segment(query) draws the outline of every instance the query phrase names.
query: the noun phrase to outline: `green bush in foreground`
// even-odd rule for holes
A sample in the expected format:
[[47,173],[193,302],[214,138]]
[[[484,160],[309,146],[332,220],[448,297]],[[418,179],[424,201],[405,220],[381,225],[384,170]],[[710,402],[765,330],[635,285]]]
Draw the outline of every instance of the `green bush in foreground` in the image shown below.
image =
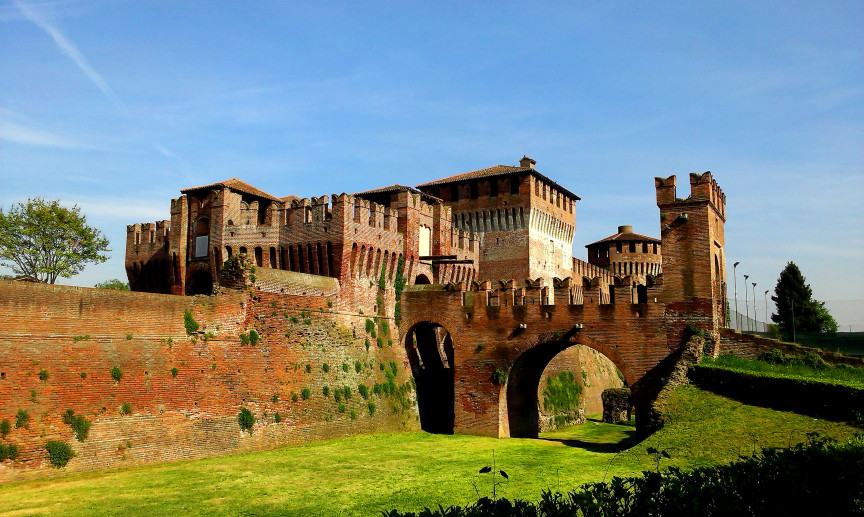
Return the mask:
[[72,449],[67,443],[58,441],[46,441],[45,447],[49,455],[49,461],[54,467],[61,468],[65,466],[72,457],[76,456]]
[[240,411],[238,414],[238,422],[241,429],[242,430],[251,432],[255,422],[255,418],[249,409],[244,407]]
[[861,515],[864,510],[864,436],[859,435],[844,444],[839,445],[811,436],[808,443],[785,449],[765,449],[751,457],[745,457],[731,464],[697,468],[688,470],[672,467],[664,471],[644,471],[640,477],[615,477],[609,482],[589,483],[565,494],[544,490],[538,503],[515,500],[481,498],[477,503],[462,507],[426,509],[418,513],[393,511],[381,513],[386,517],[552,516],[623,516],[660,515],[664,516],[777,515]]

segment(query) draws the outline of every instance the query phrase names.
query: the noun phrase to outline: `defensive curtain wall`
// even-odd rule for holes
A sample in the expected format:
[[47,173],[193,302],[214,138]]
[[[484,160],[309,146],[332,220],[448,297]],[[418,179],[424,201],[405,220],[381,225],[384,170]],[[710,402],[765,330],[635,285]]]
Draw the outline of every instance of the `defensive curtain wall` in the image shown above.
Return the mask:
[[[547,284],[533,280],[410,285],[397,297],[399,282],[408,271],[377,270],[388,261],[351,260],[351,253],[341,252],[351,271],[336,278],[245,264],[236,257],[223,267],[213,296],[183,296],[0,282],[0,418],[13,424],[3,441],[20,447],[18,460],[0,462],[0,480],[52,474],[45,443],[51,439],[69,444],[75,454],[63,471],[111,468],[264,448],[336,436],[383,430],[413,429],[501,436],[534,436],[538,428],[537,387],[542,370],[556,354],[578,343],[600,352],[615,363],[634,392],[639,427],[645,429],[652,400],[682,348],[688,323],[705,331],[710,343],[718,342],[724,266],[722,251],[723,197],[709,173],[690,176],[690,197],[677,198],[675,177],[656,180],[663,253],[663,273],[635,292],[629,277],[575,275]],[[68,409],[92,422],[87,438],[80,441],[64,418]],[[250,431],[242,430],[237,420],[241,408],[249,409],[256,419]],[[580,262],[579,273],[596,270]]]

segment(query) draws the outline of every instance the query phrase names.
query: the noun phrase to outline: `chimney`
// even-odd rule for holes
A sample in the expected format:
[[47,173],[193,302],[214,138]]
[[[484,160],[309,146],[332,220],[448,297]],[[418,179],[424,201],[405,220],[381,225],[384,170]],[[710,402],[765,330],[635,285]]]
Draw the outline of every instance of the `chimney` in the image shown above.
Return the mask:
[[519,162],[520,163],[520,167],[534,169],[536,162],[536,161],[530,158],[525,155],[523,155]]
[[626,234],[633,233],[632,226],[633,225],[625,225],[621,226],[618,226],[618,233],[621,234]]

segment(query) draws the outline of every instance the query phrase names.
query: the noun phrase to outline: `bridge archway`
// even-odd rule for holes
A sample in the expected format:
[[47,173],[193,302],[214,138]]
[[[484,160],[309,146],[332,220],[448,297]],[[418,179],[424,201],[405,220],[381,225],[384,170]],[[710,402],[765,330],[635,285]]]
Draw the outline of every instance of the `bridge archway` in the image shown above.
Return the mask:
[[551,341],[538,344],[528,349],[515,360],[509,371],[506,389],[507,417],[510,437],[537,438],[540,431],[540,401],[538,395],[539,386],[545,369],[558,354],[576,345],[584,345],[601,353],[620,369],[628,386],[632,386],[635,379],[628,367],[613,349],[591,340],[579,341]]
[[446,328],[436,322],[424,321],[411,326],[405,335],[405,347],[416,385],[417,401],[421,427],[424,431],[441,434],[452,434],[454,430],[455,409],[454,404],[454,350],[452,338]]
[[213,280],[209,271],[203,269],[194,272],[191,276],[187,285],[187,295],[211,295],[213,290]]

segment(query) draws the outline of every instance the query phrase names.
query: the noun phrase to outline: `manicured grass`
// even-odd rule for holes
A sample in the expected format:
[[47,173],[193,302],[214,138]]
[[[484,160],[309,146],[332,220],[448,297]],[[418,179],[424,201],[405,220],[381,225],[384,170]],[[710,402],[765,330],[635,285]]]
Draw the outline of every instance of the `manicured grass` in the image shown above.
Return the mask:
[[803,364],[793,356],[780,356],[790,363],[784,364],[774,364],[761,360],[744,359],[730,354],[723,354],[716,359],[706,358],[699,364],[703,366],[722,368],[730,370],[774,377],[810,379],[828,383],[845,385],[864,389],[864,368],[854,367],[843,365],[834,366],[829,364],[822,363],[822,367],[816,368]]
[[508,472],[511,481],[499,487],[501,496],[537,500],[542,489],[569,489],[584,483],[654,468],[646,447],[666,448],[672,457],[660,465],[691,466],[729,461],[757,446],[782,446],[804,440],[807,432],[814,431],[843,440],[855,432],[854,427],[746,405],[689,387],[681,387],[666,402],[670,424],[646,440],[633,446],[633,428],[625,425],[610,425],[591,420],[582,425],[547,433],[537,440],[435,435],[423,433],[389,434],[356,437],[259,453],[230,456],[104,473],[83,474],[48,480],[0,485],[0,513],[21,514],[105,515],[114,514],[145,515],[183,514],[212,515],[379,515],[382,509],[416,510],[428,505],[463,505],[478,498],[472,483],[476,482],[481,495],[488,495],[490,478],[476,474],[481,467],[491,464],[494,449],[497,467]]

